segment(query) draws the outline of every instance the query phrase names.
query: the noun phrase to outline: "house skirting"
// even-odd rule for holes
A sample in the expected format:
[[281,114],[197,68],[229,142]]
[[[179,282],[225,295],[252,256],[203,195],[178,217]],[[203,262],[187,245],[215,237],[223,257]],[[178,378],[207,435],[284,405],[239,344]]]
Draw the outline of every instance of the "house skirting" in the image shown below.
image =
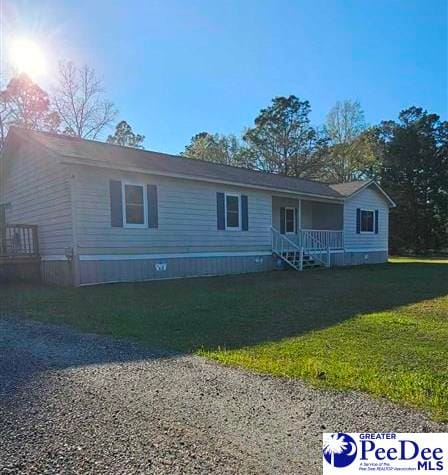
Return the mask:
[[[146,281],[190,277],[235,274],[269,271],[279,267],[278,258],[274,257],[271,252],[212,253],[167,254],[125,255],[81,255],[74,261],[69,261],[63,256],[55,256],[44,258],[41,265],[43,281],[61,285],[92,285],[106,283]],[[363,264],[373,264],[386,262],[388,258],[388,250],[336,250],[331,252],[331,266],[347,266]]]
[[365,264],[376,264],[383,263],[387,262],[388,258],[388,250],[343,250],[341,251],[336,251],[331,253],[331,266],[349,266]]
[[73,267],[72,262],[68,260],[65,256],[46,256],[42,258],[41,265],[41,276],[43,281],[47,283],[65,286],[74,285],[75,280],[74,279]]
[[210,255],[191,257],[185,257],[177,255],[173,257],[164,257],[160,255],[155,258],[151,257],[123,256],[80,256],[79,265],[79,285],[91,285],[101,283],[144,281],[190,277],[248,273],[273,270],[276,262],[271,253],[246,253],[238,255]]
[[40,257],[32,258],[28,257],[22,258],[18,257],[16,258],[0,258],[0,284],[4,283],[21,282],[36,282],[40,281]]

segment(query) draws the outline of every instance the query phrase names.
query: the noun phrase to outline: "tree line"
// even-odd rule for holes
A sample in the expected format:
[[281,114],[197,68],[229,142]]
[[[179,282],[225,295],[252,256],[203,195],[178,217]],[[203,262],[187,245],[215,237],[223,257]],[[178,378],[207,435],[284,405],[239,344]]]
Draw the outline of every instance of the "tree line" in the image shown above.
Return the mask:
[[[378,182],[397,204],[390,214],[391,241],[390,245],[392,252],[422,252],[448,250],[448,122],[418,107],[411,107],[401,112],[396,120],[387,120],[372,126],[367,125],[360,102],[349,100],[338,102],[328,113],[324,124],[316,128],[310,121],[311,106],[309,102],[292,95],[287,97],[275,97],[268,106],[260,111],[251,127],[246,128],[241,135],[228,135],[206,132],[196,134],[182,153],[186,157],[290,176],[338,183],[372,178]],[[55,87],[48,93],[25,74],[15,75],[0,91],[0,147],[4,143],[8,130],[11,125],[96,140],[115,123],[118,112],[113,103],[105,97],[104,83],[89,66],[78,67],[72,62],[60,62]],[[114,131],[105,141],[118,145],[143,148],[144,136],[134,132],[128,123],[123,120],[117,123]]]
[[359,180],[375,179],[398,205],[390,212],[390,248],[393,253],[416,253],[448,251],[448,122],[418,107],[411,107],[400,112],[397,120],[387,120],[372,126],[367,125],[361,105],[357,101],[347,100],[337,103],[328,113],[324,124],[320,127],[312,127],[310,119],[311,107],[309,101],[290,96],[274,98],[267,108],[262,109],[254,121],[253,126],[246,129],[241,136],[202,132],[194,136],[183,152],[186,157],[307,179],[312,179],[332,183],[338,183]]

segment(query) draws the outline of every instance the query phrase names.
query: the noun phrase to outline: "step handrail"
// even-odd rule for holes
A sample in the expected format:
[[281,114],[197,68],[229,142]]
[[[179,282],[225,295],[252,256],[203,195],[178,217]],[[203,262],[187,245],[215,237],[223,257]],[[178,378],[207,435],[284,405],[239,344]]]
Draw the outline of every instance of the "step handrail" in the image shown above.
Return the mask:
[[[295,269],[301,271],[303,268],[303,249],[291,240],[282,234],[273,226],[271,226],[272,240],[272,250],[284,261],[289,265]],[[292,252],[295,255],[293,261],[289,260],[285,255],[285,252],[288,253]],[[294,263],[299,262],[298,266]],[[279,247],[279,242],[281,243]]]
[[[272,240],[272,248],[274,252],[292,267],[298,270],[303,270],[304,254],[304,247],[295,243],[273,226],[271,226]],[[318,245],[316,249],[309,249],[308,251],[313,257],[316,260],[326,267],[330,267],[330,253],[329,249],[323,249],[321,242],[312,236],[309,236],[311,243],[315,241]],[[288,259],[284,255],[285,252],[294,252],[294,262],[299,262],[298,267]],[[285,242],[287,246],[285,250]]]
[[273,226],[271,226],[271,230],[284,240],[290,244],[291,246],[296,248],[299,250],[300,250],[300,246],[288,238],[283,234],[281,234],[279,230]]
[[[313,252],[313,257],[318,259],[325,267],[330,267],[330,253],[329,248],[327,249],[323,248],[323,243],[306,230],[302,230],[302,237],[305,235],[312,243],[317,245],[316,249],[310,248],[309,253]],[[324,253],[326,254],[326,258],[323,258],[322,255]],[[318,256],[315,256],[317,252]]]

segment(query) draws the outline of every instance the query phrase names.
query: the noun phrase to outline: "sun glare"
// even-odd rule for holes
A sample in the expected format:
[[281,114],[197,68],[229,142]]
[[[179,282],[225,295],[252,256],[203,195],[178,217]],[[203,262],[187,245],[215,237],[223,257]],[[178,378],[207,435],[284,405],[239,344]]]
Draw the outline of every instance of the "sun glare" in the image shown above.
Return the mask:
[[19,73],[27,73],[31,78],[35,79],[45,74],[46,70],[46,63],[44,55],[40,47],[33,41],[28,39],[23,38],[21,39],[17,39],[12,43],[11,52],[10,52],[12,63]]

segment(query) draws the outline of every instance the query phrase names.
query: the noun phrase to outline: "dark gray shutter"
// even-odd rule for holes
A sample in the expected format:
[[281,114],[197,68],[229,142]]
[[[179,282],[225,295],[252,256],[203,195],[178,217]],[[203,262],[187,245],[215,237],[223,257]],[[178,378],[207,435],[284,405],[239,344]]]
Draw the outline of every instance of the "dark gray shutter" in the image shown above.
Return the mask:
[[158,203],[157,186],[148,184],[147,186],[148,222],[148,228],[158,228]]
[[224,193],[219,192],[218,191],[216,195],[217,197],[217,229],[220,230],[224,230],[225,228],[225,197]]
[[246,195],[241,195],[241,202],[242,222],[242,230],[244,231],[248,231],[248,196]]
[[298,212],[298,208],[295,208],[295,233],[297,234],[299,230]]
[[357,208],[356,213],[356,233],[359,234],[360,234],[361,228],[361,209],[359,208]]
[[122,186],[121,181],[115,180],[110,180],[110,196],[111,218],[111,227],[123,227],[123,219],[122,196]]
[[280,209],[280,232],[281,234],[285,234],[285,209],[286,208],[282,207]]
[[375,220],[374,224],[375,228],[374,227],[375,231],[375,234],[378,234],[378,230],[379,222],[378,223],[379,217],[379,210],[375,210]]

